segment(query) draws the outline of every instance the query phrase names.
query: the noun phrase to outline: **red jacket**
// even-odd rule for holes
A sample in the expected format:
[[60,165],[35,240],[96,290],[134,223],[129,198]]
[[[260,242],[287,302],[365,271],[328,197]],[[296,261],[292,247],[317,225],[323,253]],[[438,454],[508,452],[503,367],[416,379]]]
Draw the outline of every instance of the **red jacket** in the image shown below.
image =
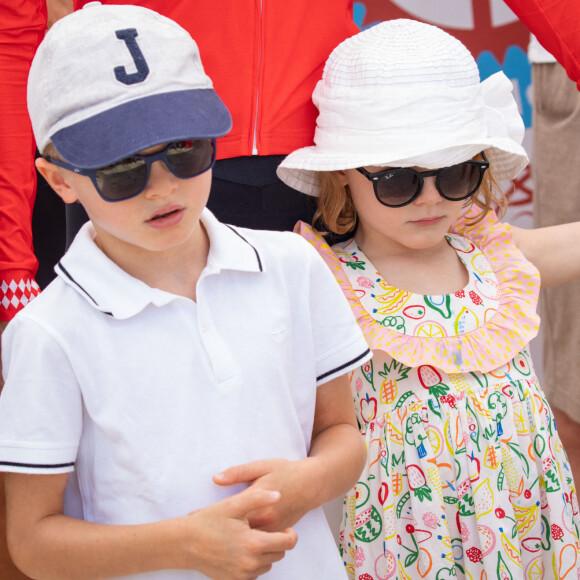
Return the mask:
[[[187,30],[198,43],[204,68],[214,83],[214,87],[232,114],[233,130],[218,142],[218,157],[223,158],[251,155],[256,152],[261,155],[287,154],[297,148],[312,144],[317,111],[311,100],[315,84],[321,77],[324,64],[332,49],[342,41],[359,31],[353,20],[353,0],[208,0],[204,1],[182,0],[102,0],[102,4],[138,4],[154,10],[174,20]],[[75,0],[75,9],[82,6],[90,0]]]
[[576,0],[505,0],[506,3],[537,38],[542,45],[548,50],[565,69],[569,77],[576,82],[580,90],[580,3]]
[[26,106],[26,85],[28,72],[34,53],[44,34],[46,26],[46,11],[45,0],[11,0],[0,2],[0,321],[10,320],[39,290],[34,279],[38,264],[33,252],[31,224],[36,185],[36,175],[33,162],[35,151],[35,146]]

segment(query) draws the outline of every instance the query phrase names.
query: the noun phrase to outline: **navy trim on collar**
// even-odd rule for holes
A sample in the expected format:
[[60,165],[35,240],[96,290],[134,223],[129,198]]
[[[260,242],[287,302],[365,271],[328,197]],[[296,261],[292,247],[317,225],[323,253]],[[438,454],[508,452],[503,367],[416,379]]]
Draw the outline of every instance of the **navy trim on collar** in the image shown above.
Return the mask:
[[233,227],[231,225],[225,224],[225,225],[245,242],[254,250],[258,264],[258,265],[260,272],[263,272],[262,262],[261,261],[259,253],[255,246],[254,246],[245,238]]
[[[89,292],[73,277],[63,265],[60,260],[57,264],[57,266],[68,279],[88,297],[100,310],[101,307],[99,304]],[[103,311],[106,315],[113,316],[113,312]]]

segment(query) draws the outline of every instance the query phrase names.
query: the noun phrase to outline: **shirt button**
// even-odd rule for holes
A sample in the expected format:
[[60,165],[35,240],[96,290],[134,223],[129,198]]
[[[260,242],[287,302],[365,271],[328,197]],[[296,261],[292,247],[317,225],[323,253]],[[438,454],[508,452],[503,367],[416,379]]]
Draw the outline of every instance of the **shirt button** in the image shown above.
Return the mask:
[[207,332],[208,328],[206,323],[205,322],[201,322],[200,326],[201,330],[203,333]]

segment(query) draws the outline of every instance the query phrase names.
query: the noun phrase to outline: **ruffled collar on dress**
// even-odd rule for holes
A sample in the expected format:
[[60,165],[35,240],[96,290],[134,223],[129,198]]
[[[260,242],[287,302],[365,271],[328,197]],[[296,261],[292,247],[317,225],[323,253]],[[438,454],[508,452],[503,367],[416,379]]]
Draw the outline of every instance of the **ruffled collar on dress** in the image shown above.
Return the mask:
[[414,336],[400,332],[394,327],[386,327],[365,308],[342,267],[339,257],[341,247],[331,248],[320,234],[303,222],[298,223],[295,231],[313,244],[328,265],[342,289],[372,350],[383,350],[397,360],[409,366],[432,365],[448,373],[456,373],[473,371],[488,372],[508,362],[538,333],[539,319],[536,310],[540,281],[539,272],[514,245],[511,227],[499,221],[494,212],[489,212],[485,219],[474,225],[469,225],[470,212],[463,216],[452,229],[452,233],[456,233],[471,241],[481,250],[496,276],[499,285],[497,307],[479,326],[465,333],[454,336]]

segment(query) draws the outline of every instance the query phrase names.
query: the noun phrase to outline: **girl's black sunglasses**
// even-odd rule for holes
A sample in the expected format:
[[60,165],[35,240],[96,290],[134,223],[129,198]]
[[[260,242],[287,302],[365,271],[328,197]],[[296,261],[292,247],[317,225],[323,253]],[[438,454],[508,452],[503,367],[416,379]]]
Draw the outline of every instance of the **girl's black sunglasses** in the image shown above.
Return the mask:
[[470,160],[452,166],[430,171],[419,172],[410,168],[390,168],[377,172],[371,173],[362,167],[356,169],[372,182],[376,198],[382,204],[388,207],[401,207],[411,203],[420,195],[426,177],[436,176],[435,184],[438,191],[443,198],[453,201],[459,201],[467,199],[475,193],[481,185],[485,172],[490,166],[484,152],[482,152],[483,161]]

